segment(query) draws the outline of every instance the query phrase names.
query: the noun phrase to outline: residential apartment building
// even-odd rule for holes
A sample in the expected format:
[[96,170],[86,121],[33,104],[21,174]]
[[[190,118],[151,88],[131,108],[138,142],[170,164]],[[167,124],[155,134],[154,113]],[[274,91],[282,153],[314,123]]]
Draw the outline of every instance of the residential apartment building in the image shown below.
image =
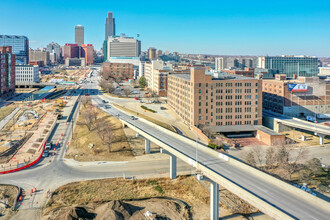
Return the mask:
[[281,74],[285,74],[288,78],[293,78],[294,76],[295,75],[300,76],[304,76],[308,77],[317,76],[318,72],[318,60],[316,57],[306,56],[299,56],[283,55],[281,56],[272,56],[258,57],[258,63],[257,67],[259,68],[276,70],[277,72]]
[[39,82],[39,66],[35,65],[16,65],[16,84],[25,83],[35,83]]
[[45,50],[35,50],[29,49],[29,61],[42,61],[44,65],[48,65],[50,62],[50,56],[49,51]]
[[151,91],[155,90],[153,89],[154,83],[153,84],[154,79],[154,72],[157,70],[161,70],[163,69],[165,65],[163,61],[159,60],[151,60],[153,61],[144,63],[144,75],[146,79],[147,85],[147,86]]
[[205,68],[191,67],[190,73],[176,74],[170,74],[168,77],[168,87],[167,96],[169,105],[184,121],[187,125],[192,126],[204,125],[213,126],[253,125],[262,125],[262,97],[261,80],[237,75],[231,75],[224,73],[213,76],[205,73]]
[[4,47],[0,47],[0,98],[5,98],[15,93],[15,64],[16,58],[15,60],[15,55],[12,50],[12,46],[2,46]]
[[164,97],[167,96],[167,89],[168,83],[167,81],[169,73],[170,73],[169,70],[155,70],[154,73],[153,80],[152,93],[153,91],[156,95]]
[[125,63],[117,63],[106,62],[102,63],[102,71],[106,79],[107,78],[117,78],[117,77],[129,79],[127,78],[133,78],[134,74],[134,71],[133,64]]
[[78,26],[75,26],[75,44],[78,44],[80,47],[83,43],[84,45],[84,26],[80,25],[76,25]]
[[285,115],[297,117],[315,116],[315,114],[330,113],[330,81],[324,78],[318,77],[300,77],[296,79],[287,79],[286,74],[277,74],[274,79],[262,80],[263,102],[263,108],[270,111]]
[[29,40],[26,36],[10,35],[0,35],[0,47],[9,46],[13,47],[12,48],[12,53],[15,54],[16,60],[16,62],[21,63],[28,64],[29,58]]

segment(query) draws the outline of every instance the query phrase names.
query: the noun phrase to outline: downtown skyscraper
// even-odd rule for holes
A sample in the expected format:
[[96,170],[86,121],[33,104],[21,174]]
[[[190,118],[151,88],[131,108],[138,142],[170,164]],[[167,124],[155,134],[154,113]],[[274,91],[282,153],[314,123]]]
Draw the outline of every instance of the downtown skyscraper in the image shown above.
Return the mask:
[[113,18],[113,14],[112,12],[108,12],[108,16],[105,21],[105,40],[107,40],[109,36],[110,37],[116,34],[115,31],[115,19]]
[[83,43],[84,45],[84,26],[80,25],[76,25],[75,28],[75,43],[79,45],[80,47]]

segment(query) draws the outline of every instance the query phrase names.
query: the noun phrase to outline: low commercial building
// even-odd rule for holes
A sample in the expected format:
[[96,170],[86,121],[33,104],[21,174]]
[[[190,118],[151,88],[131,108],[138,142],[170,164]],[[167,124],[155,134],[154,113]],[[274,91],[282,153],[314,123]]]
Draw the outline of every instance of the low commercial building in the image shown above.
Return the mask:
[[133,78],[134,74],[134,71],[133,64],[127,63],[120,63],[104,62],[102,65],[102,71],[104,75],[108,78],[116,78],[121,77],[119,78],[124,78],[128,79],[129,78]]
[[16,65],[16,84],[27,83],[35,83],[39,82],[39,67],[36,65]]
[[182,118],[187,125],[192,126],[204,125],[209,126],[223,127],[236,125],[242,127],[250,125],[262,125],[262,97],[261,80],[237,75],[232,75],[225,73],[220,73],[212,75],[206,74],[204,68],[191,67],[190,73],[176,74],[170,74],[168,77],[168,89],[167,94],[169,106]]
[[298,117],[315,116],[315,114],[330,113],[330,81],[325,78],[319,77],[300,77],[296,79],[287,79],[286,74],[277,74],[274,79],[262,80],[263,102],[263,108],[273,112],[285,115]]
[[15,62],[16,58],[12,51],[12,47],[10,46],[2,46],[4,47],[0,47],[0,77],[0,98],[5,98],[14,94],[15,92]]
[[66,59],[65,60],[65,65],[68,66],[78,66],[85,67],[86,65],[86,63],[85,58],[68,58]]
[[324,76],[330,76],[330,67],[319,67],[319,75]]

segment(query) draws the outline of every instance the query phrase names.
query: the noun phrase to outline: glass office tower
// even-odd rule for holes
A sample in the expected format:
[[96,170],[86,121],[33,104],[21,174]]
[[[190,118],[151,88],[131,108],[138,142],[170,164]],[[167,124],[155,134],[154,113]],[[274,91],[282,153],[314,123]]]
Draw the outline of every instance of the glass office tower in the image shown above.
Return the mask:
[[317,76],[318,72],[318,60],[316,57],[304,56],[267,56],[265,57],[259,57],[258,60],[258,67],[261,68],[276,70],[279,72],[277,73],[285,74],[288,76],[287,77],[291,78],[295,75],[300,76],[304,76],[308,77]]
[[0,47],[3,46],[11,46],[12,48],[12,53],[16,55],[16,62],[20,63],[21,62],[25,64],[28,64],[29,60],[29,41],[27,37],[26,36],[6,35],[0,35]]

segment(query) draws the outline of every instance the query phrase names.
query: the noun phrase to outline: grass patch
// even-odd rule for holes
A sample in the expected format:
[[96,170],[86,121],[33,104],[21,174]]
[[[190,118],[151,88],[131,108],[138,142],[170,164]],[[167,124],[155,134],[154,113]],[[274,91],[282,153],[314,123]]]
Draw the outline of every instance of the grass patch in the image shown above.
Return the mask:
[[[139,114],[138,116],[153,123],[158,125],[171,131],[176,133],[176,131],[172,126],[168,124],[158,120],[150,117],[140,113]],[[117,104],[112,103],[114,104],[111,105],[117,106],[116,107],[129,113],[135,115],[137,115],[137,112],[123,107]]]
[[4,106],[6,107],[2,107],[0,110],[0,120],[4,119],[4,118],[10,114],[15,108],[16,107],[10,106]]
[[157,185],[156,187],[155,185],[155,189],[158,193],[163,194],[164,194],[164,192],[161,186]]
[[[128,142],[124,131],[121,123],[118,119],[98,109],[97,110],[99,119],[108,121],[112,125],[117,142],[112,143],[112,148],[110,153],[108,147],[109,146],[104,145],[95,128],[90,131],[88,130],[87,126],[82,123],[83,121],[82,115],[79,115],[77,123],[74,132],[73,139],[69,146],[67,153],[65,157],[68,158],[72,158],[78,161],[115,161],[130,160],[134,158],[131,147]],[[89,148],[89,144],[94,144],[93,148]],[[83,107],[80,112],[84,111]]]

